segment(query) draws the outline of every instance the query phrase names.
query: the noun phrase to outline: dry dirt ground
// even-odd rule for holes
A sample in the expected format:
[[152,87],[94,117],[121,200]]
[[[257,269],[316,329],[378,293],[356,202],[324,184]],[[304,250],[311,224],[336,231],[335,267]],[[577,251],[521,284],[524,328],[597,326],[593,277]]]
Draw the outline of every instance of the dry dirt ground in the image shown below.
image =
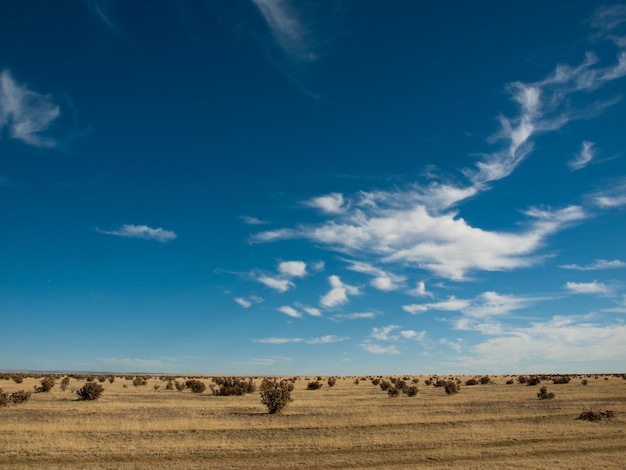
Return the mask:
[[[0,468],[84,469],[89,468],[134,469],[197,469],[394,468],[471,468],[564,469],[583,468],[626,469],[626,379],[613,375],[584,377],[576,376],[567,384],[554,384],[546,379],[538,386],[504,383],[513,377],[492,377],[493,384],[465,386],[466,377],[457,377],[462,381],[460,393],[448,396],[443,389],[425,385],[426,377],[415,377],[419,391],[413,398],[403,394],[392,399],[367,377],[355,385],[355,377],[338,378],[334,388],[325,384],[320,390],[307,390],[307,383],[315,377],[297,379],[292,402],[281,415],[268,415],[257,393],[230,397],[212,396],[209,388],[202,394],[165,389],[166,381],[153,376],[146,385],[134,387],[132,381],[118,376],[113,383],[104,382],[104,393],[98,401],[77,401],[75,392],[86,381],[72,379],[66,391],[61,391],[58,383],[50,392],[33,394],[27,403],[0,407]],[[575,419],[588,408],[614,411],[614,418],[594,423]],[[0,380],[3,391],[32,390],[41,379],[27,378],[20,385],[11,380]],[[539,400],[536,396],[542,384],[557,395],[553,400]],[[212,379],[202,378],[208,386]]]

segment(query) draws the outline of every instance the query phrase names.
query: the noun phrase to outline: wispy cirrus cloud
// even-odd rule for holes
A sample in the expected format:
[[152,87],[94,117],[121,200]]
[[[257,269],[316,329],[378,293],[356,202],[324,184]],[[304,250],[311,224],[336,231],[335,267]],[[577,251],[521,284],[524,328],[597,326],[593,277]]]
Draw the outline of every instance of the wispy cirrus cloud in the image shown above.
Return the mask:
[[345,320],[371,319],[376,317],[376,314],[373,312],[355,312],[348,314],[337,314],[330,317],[330,320],[336,322],[341,322]]
[[301,61],[308,61],[315,60],[317,57],[312,48],[311,34],[298,16],[298,12],[289,0],[251,0],[253,4],[257,7],[264,19],[276,43],[288,57],[294,60]]
[[238,216],[245,224],[250,225],[264,225],[268,223],[268,222],[262,220],[256,217],[243,215]]
[[246,309],[251,307],[252,306],[252,302],[243,298],[239,297],[238,298],[234,298],[234,301],[242,307]]
[[[465,181],[432,180],[427,184],[416,183],[394,191],[360,191],[350,198],[336,192],[310,200],[328,216],[328,220],[319,224],[299,224],[294,227],[262,232],[252,237],[253,242],[264,243],[287,239],[301,238],[368,262],[392,263],[424,269],[441,278],[461,281],[474,271],[503,271],[524,268],[537,264],[544,258],[539,253],[551,236],[592,216],[584,206],[574,205],[557,208],[533,207],[522,212],[526,219],[520,228],[496,231],[483,229],[466,222],[453,207],[490,189],[492,184],[509,176],[533,151],[535,137],[558,130],[573,121],[593,118],[620,101],[620,96],[591,100],[595,91],[626,75],[626,51],[620,50],[616,62],[602,67],[596,54],[588,53],[580,64],[573,66],[560,64],[546,77],[534,82],[514,81],[507,86],[507,90],[518,111],[510,116],[500,116],[500,128],[488,139],[494,150],[481,154],[474,166],[460,169]],[[626,205],[626,194],[616,189],[614,194],[597,194],[593,205],[607,208]],[[592,151],[590,145],[584,158],[588,159]]]
[[593,142],[583,141],[581,148],[579,153],[575,155],[573,159],[568,162],[569,168],[573,171],[579,170],[583,168],[589,164],[593,159],[595,155],[594,144]]
[[626,178],[619,178],[614,181],[605,189],[596,192],[588,196],[592,204],[601,209],[612,209],[626,206]]
[[165,243],[175,239],[177,236],[175,232],[158,228],[152,228],[146,225],[138,225],[126,224],[121,226],[118,230],[112,230],[112,231],[96,228],[96,231],[103,234],[129,238],[136,238],[148,240],[154,240]]
[[385,291],[392,291],[400,289],[405,281],[407,277],[396,275],[390,272],[385,271],[368,263],[351,260],[344,260],[349,264],[347,269],[357,272],[374,276],[374,278],[370,283],[370,285],[378,290]]
[[57,143],[54,139],[42,135],[60,115],[60,108],[49,95],[44,95],[34,91],[16,82],[8,70],[3,70],[0,74],[0,139],[5,132],[11,138],[19,140],[27,144],[37,147],[55,147]]
[[617,259],[615,260],[609,260],[599,259],[588,265],[584,266],[573,264],[562,265],[558,267],[563,269],[584,271],[597,270],[611,269],[618,268],[626,268],[626,262]]

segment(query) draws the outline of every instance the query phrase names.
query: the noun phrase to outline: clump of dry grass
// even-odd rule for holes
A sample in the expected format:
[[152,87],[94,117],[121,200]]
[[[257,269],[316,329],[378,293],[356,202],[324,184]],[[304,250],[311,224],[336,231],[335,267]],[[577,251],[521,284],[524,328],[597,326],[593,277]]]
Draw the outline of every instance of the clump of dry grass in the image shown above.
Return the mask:
[[615,413],[610,410],[600,410],[594,411],[591,409],[584,409],[577,418],[579,420],[593,421],[609,420],[615,418]]

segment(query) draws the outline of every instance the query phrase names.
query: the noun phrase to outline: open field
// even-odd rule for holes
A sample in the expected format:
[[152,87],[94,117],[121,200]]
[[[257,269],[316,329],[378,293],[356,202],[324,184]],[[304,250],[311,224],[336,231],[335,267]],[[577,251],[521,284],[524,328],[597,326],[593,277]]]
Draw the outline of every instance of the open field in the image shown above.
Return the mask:
[[[504,383],[513,377],[492,377],[493,384],[465,386],[466,377],[457,377],[462,381],[460,393],[448,396],[443,388],[425,385],[426,376],[417,377],[419,393],[413,397],[402,394],[392,399],[368,378],[355,385],[355,378],[339,378],[331,389],[324,378],[321,390],[307,390],[307,378],[297,379],[292,402],[281,415],[268,415],[257,392],[243,396],[213,397],[209,388],[202,394],[165,389],[164,379],[152,377],[145,386],[134,387],[132,381],[118,376],[112,384],[105,380],[103,397],[96,401],[76,401],[75,391],[86,382],[72,378],[66,391],[60,391],[59,380],[50,392],[33,394],[27,403],[0,407],[0,468],[45,468],[49,469],[88,468],[155,469],[176,468],[430,468],[626,468],[626,380],[617,375],[575,377],[567,384],[555,384],[546,379],[538,386]],[[615,419],[593,422],[575,419],[586,408],[614,411]],[[3,391],[31,390],[41,381],[31,377],[18,384],[11,380],[0,380]],[[557,395],[553,400],[539,400],[536,396],[542,384]],[[212,379],[202,378],[208,386]]]

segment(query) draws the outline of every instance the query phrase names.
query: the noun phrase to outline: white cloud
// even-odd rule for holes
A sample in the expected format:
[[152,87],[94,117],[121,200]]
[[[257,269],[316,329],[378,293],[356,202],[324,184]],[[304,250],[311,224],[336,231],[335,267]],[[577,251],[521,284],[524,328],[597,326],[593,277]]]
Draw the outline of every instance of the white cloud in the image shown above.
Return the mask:
[[307,273],[306,268],[306,263],[301,261],[287,261],[281,262],[278,266],[278,271],[283,275],[289,277],[298,277],[300,278],[306,276]]
[[587,283],[567,282],[565,287],[573,293],[578,294],[608,294],[611,292],[611,288],[603,283],[595,281]]
[[409,305],[404,305],[403,304],[402,309],[411,314],[423,313],[424,312],[428,311],[429,309],[428,305],[420,304],[407,304]]
[[583,141],[581,149],[579,153],[573,159],[568,162],[568,165],[572,171],[575,171],[584,168],[587,164],[591,162],[594,157],[595,153],[593,148],[595,144],[593,142]]
[[372,312],[357,312],[349,314],[340,314],[334,315],[329,318],[333,321],[338,322],[345,320],[368,319],[375,318],[376,314]]
[[268,223],[264,221],[255,217],[243,215],[241,215],[240,218],[245,224],[250,225],[264,225]]
[[615,307],[602,309],[602,311],[606,312],[617,313],[626,313],[626,295],[623,295],[621,299],[617,300],[616,301],[617,306]]
[[373,328],[372,330],[371,337],[377,340],[384,341],[392,341],[398,339],[398,335],[392,335],[391,333],[396,330],[400,328],[399,326],[395,325],[387,325],[389,326],[378,328]]
[[327,214],[340,214],[346,210],[344,196],[340,193],[331,193],[324,196],[317,197],[304,202],[305,205],[316,208]]
[[575,264],[561,265],[560,268],[564,269],[585,271],[590,270],[598,270],[616,268],[626,268],[626,262],[619,260],[608,260],[600,259],[587,266],[582,266]]
[[526,308],[537,299],[526,298],[522,297],[517,297],[510,295],[502,295],[495,292],[484,292],[478,297],[477,301],[463,310],[464,314],[471,317],[481,318],[506,314],[512,311]]
[[307,313],[312,316],[317,317],[321,316],[321,312],[319,309],[312,307],[304,307],[303,310]]
[[609,209],[621,207],[626,205],[626,178],[620,178],[607,188],[590,196],[592,203],[602,209]]
[[293,318],[302,318],[303,314],[298,311],[292,307],[290,306],[283,306],[278,309],[280,312]]
[[42,137],[41,133],[46,131],[50,126],[60,115],[60,107],[54,103],[49,95],[43,95],[18,84],[7,70],[0,72],[0,131],[6,128],[9,136],[30,145],[38,147],[53,147],[57,144],[52,138]]
[[287,291],[294,286],[293,282],[286,279],[277,278],[265,275],[260,275],[256,280],[261,283],[272,289],[276,290],[281,293],[283,293]]
[[246,309],[252,306],[252,302],[249,301],[243,298],[234,298],[234,301],[242,307]]
[[403,338],[412,340],[420,342],[424,340],[426,333],[425,331],[417,332],[413,330],[404,330],[399,332],[400,334]]
[[305,341],[308,344],[328,344],[342,342],[346,341],[350,339],[349,337],[341,337],[334,335],[327,335],[315,338],[311,338]]
[[335,335],[326,335],[319,337],[314,337],[306,339],[297,337],[293,338],[288,338],[272,337],[257,339],[253,340],[253,342],[265,344],[282,344],[303,343],[313,345],[329,344],[347,341],[351,338],[347,337],[342,337]]
[[256,339],[253,342],[265,344],[281,344],[296,343],[300,343],[304,342],[304,338],[289,338],[271,337],[266,338]]
[[365,262],[350,260],[346,260],[349,264],[348,269],[357,272],[370,275],[375,276],[370,285],[378,290],[387,292],[397,290],[402,287],[403,283],[407,279],[403,276],[399,276],[383,270]]
[[463,340],[461,339],[457,339],[456,341],[452,341],[446,338],[441,338],[439,341],[440,344],[445,345],[449,347],[454,350],[457,354],[461,352],[463,345]]
[[367,351],[372,354],[379,355],[383,354],[390,355],[397,355],[401,353],[395,345],[384,346],[373,344],[364,343],[360,346]]
[[160,242],[167,242],[176,238],[177,236],[175,232],[158,228],[155,229],[145,225],[138,225],[126,224],[121,226],[119,230],[110,231],[95,229],[100,233],[117,236],[132,238],[137,238],[149,240],[156,240]]
[[320,303],[323,307],[328,308],[342,305],[348,302],[348,295],[359,295],[359,291],[358,288],[347,284],[344,284],[339,277],[335,275],[330,275],[328,279],[332,289],[320,299]]
[[407,290],[407,294],[414,296],[421,297],[433,297],[432,293],[427,291],[426,288],[425,283],[422,281],[417,282],[417,283],[415,288],[408,291]]

